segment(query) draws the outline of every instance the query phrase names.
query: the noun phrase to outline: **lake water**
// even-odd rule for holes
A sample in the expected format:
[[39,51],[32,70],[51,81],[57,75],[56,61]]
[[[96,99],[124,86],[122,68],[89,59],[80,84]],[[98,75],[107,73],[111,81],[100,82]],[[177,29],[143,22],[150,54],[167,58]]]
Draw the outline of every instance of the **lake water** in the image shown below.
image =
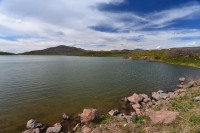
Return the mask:
[[107,111],[111,109],[119,106],[119,102],[122,97],[127,96],[135,92],[138,93],[146,93],[151,94],[151,92],[160,89],[167,90],[174,89],[178,83],[177,79],[181,76],[189,78],[196,78],[200,76],[200,69],[195,69],[195,68],[172,65],[161,63],[140,61],[128,60],[120,58],[80,57],[56,56],[0,56],[0,132],[5,133],[9,133],[20,132],[25,129],[26,122],[31,118],[36,119],[43,123],[53,124],[59,121],[62,113],[67,112],[71,114],[76,114],[82,111],[83,107],[92,107]]

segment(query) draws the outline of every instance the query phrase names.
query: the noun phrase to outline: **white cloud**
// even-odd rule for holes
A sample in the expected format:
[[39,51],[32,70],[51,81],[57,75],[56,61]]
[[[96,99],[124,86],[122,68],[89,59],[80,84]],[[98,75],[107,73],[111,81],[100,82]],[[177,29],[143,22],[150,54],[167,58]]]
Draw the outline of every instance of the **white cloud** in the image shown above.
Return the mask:
[[[167,26],[175,20],[180,19],[191,19],[200,13],[200,5],[191,5],[153,13],[142,16],[132,13],[113,13],[100,11],[95,8],[100,3],[114,3],[118,4],[124,0],[89,0],[85,1],[81,0],[45,0],[41,1],[29,0],[3,0],[0,5],[0,51],[21,52],[38,49],[46,48],[51,46],[62,45],[76,46],[87,49],[101,50],[124,49],[133,49],[138,48],[151,49],[159,47],[160,48],[167,48],[181,46],[188,46],[191,42],[173,39],[174,38],[193,36],[200,36],[200,30],[179,30],[157,31],[142,31],[143,28],[160,27]],[[111,33],[99,32],[88,28],[99,24],[106,24],[118,29],[119,33]],[[16,37],[16,41],[2,38],[7,37]],[[195,46],[200,44],[198,41],[195,40]],[[97,47],[101,44],[106,45],[106,47]],[[128,18],[131,22],[122,21]],[[134,38],[141,41],[134,41]],[[124,31],[131,31],[129,32],[122,32]]]

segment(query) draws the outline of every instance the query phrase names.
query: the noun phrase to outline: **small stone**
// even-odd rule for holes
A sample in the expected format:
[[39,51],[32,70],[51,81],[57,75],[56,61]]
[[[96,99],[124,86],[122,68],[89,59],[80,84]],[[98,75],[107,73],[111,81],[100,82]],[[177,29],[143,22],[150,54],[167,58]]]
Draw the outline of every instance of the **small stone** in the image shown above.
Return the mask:
[[185,82],[186,78],[184,77],[180,77],[179,80],[181,82]]
[[137,115],[135,114],[131,114],[133,115],[125,115],[124,117],[127,121],[129,123],[135,121],[136,121],[137,117]]
[[137,103],[138,104],[133,104],[132,107],[134,110],[142,108],[141,107],[141,105]]
[[115,109],[113,110],[112,110],[108,112],[110,114],[108,115],[115,116],[120,113],[119,110]]
[[143,101],[145,103],[150,102],[152,100],[149,98],[144,98]]
[[169,94],[165,93],[160,93],[160,96],[158,96],[162,99],[165,99],[169,97]]
[[152,97],[157,100],[158,100],[162,99],[160,98],[160,94],[157,92],[152,92]]
[[119,119],[124,119],[124,114],[122,113],[118,114],[115,116]]
[[136,113],[139,117],[142,113],[140,109],[136,109]]
[[81,124],[79,123],[77,124],[76,125],[72,130],[75,131],[79,128],[80,128]]
[[40,123],[33,119],[30,119],[27,123],[26,127],[29,129],[37,128],[42,127],[43,124]]
[[141,96],[145,99],[146,98],[148,98],[148,95],[144,94],[138,94]]
[[52,127],[47,128],[47,129],[46,133],[59,133],[61,131],[62,127],[63,126],[59,123],[55,123],[57,124],[53,124],[55,125]]
[[85,125],[82,127],[82,133],[91,133],[92,131],[92,129]]
[[193,100],[195,102],[196,102],[200,101],[200,96],[196,96],[198,97],[194,97]]
[[128,101],[127,97],[125,97],[120,100],[126,102]]
[[164,91],[163,90],[159,90],[156,92],[160,93],[164,93]]
[[65,113],[64,112],[62,116],[64,120],[69,120],[70,118],[71,117],[67,114]]
[[23,132],[21,133],[41,133],[39,128],[35,128],[37,129],[30,129]]

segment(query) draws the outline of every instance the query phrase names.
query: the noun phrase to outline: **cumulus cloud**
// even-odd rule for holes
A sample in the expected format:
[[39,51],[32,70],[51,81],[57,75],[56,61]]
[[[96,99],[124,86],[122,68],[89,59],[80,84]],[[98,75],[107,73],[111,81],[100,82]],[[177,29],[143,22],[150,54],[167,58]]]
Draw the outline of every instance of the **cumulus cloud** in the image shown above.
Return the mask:
[[[147,14],[142,16],[132,12],[118,12],[118,13],[102,11],[98,10],[97,6],[101,3],[110,4],[108,3],[121,4],[125,0],[89,0],[85,1],[81,0],[44,0],[40,1],[30,0],[2,0],[0,4],[0,51],[21,52],[32,50],[41,49],[53,46],[62,45],[66,45],[79,47],[92,50],[131,49],[139,48],[148,49],[152,49],[159,47],[165,48],[183,46],[187,46],[192,42],[175,39],[187,36],[196,36],[200,35],[200,29],[188,29],[190,30],[182,29],[156,30],[150,31],[144,29],[153,28],[159,28],[167,26],[174,22],[174,20],[181,19],[191,19],[197,17],[200,12],[200,5],[189,5],[157,12]],[[99,25],[107,25],[118,30],[115,32],[102,32],[91,28]],[[195,39],[195,45],[200,45]]]

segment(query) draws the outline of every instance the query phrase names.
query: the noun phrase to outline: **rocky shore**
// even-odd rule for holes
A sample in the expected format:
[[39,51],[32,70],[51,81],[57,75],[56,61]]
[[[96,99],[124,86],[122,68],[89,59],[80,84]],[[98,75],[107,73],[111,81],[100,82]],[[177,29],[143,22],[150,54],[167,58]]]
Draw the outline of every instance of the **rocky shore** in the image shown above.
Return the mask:
[[[193,129],[193,125],[189,125],[193,122],[199,126],[200,120],[200,80],[192,81],[186,83],[185,77],[179,78],[180,84],[181,85],[177,85],[178,89],[170,92],[165,92],[161,90],[152,93],[151,97],[145,94],[137,94],[135,93],[130,96],[121,99],[121,100],[125,106],[131,107],[131,109],[125,112],[118,109],[114,109],[108,112],[108,114],[102,114],[99,110],[91,108],[85,108],[81,113],[76,116],[70,116],[69,114],[65,113],[62,114],[62,120],[52,126],[41,123],[36,120],[32,119],[29,120],[26,125],[26,130],[22,133],[130,133],[138,133],[140,132],[151,133],[155,132],[162,133],[162,131],[169,132],[176,130],[178,132],[182,131],[186,133],[192,132],[194,130],[198,130],[198,127]],[[183,129],[178,129],[176,126],[179,124],[185,124]],[[191,114],[196,111],[197,112],[194,118]],[[187,118],[191,123],[187,124]],[[189,112],[190,116],[186,114]]]

